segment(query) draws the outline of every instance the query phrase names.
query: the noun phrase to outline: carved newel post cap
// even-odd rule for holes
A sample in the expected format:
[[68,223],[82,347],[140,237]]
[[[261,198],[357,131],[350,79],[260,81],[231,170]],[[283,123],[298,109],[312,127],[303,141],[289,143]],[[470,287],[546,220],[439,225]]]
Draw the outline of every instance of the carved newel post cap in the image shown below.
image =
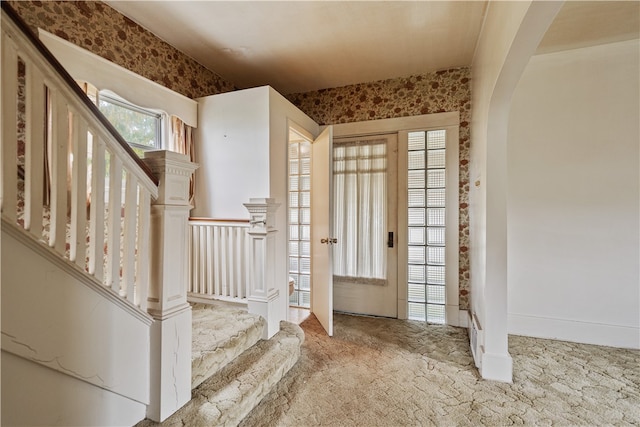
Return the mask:
[[275,224],[275,214],[281,203],[276,203],[274,198],[250,198],[250,202],[243,204],[250,214],[250,220],[251,230],[256,231],[273,231]]

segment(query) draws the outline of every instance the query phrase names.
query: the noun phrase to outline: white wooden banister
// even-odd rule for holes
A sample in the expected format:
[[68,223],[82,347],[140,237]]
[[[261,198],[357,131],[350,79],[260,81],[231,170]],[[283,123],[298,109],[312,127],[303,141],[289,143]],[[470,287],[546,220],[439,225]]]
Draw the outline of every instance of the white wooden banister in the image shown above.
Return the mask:
[[2,113],[0,134],[2,138],[0,204],[3,220],[22,228],[32,237],[45,243],[59,255],[84,270],[132,304],[146,310],[149,281],[150,249],[150,204],[158,195],[157,179],[150,170],[133,152],[50,53],[3,4],[1,44]]
[[199,218],[189,220],[189,245],[190,269],[188,293],[190,300],[197,301],[216,299],[246,304],[248,295],[250,267],[249,259],[250,239],[248,233],[250,225],[247,220],[220,220]]

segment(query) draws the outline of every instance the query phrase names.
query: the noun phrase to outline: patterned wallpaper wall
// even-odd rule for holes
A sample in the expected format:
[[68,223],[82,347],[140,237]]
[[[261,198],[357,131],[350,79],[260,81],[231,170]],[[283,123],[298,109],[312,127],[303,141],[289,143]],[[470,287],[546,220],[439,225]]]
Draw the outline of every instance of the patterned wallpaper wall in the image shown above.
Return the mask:
[[469,214],[468,209],[469,175],[470,125],[471,114],[470,69],[465,67],[434,72],[426,74],[322,90],[288,95],[288,99],[318,123],[323,124],[334,124],[408,116],[455,111],[460,111],[459,212],[459,254],[459,281],[460,309],[468,309],[469,287]]
[[132,71],[190,98],[205,96],[234,90],[235,86],[160,39],[153,34],[102,2],[92,1],[20,1],[12,0],[8,3],[36,33],[39,27]]

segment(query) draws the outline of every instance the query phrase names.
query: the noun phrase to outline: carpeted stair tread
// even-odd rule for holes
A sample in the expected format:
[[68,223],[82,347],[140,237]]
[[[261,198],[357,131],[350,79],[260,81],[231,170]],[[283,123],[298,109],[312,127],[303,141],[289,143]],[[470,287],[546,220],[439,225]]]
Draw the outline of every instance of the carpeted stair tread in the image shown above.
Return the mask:
[[149,427],[154,426],[173,427],[236,426],[259,403],[296,363],[300,356],[300,349],[304,340],[304,333],[298,325],[287,322],[281,322],[281,330],[269,340],[261,341],[246,351],[193,391],[192,400],[161,424],[146,420],[138,424],[137,427]]
[[192,311],[192,388],[195,388],[255,344],[260,340],[265,326],[265,320],[259,316],[248,313],[245,309],[222,303],[212,304],[194,304]]

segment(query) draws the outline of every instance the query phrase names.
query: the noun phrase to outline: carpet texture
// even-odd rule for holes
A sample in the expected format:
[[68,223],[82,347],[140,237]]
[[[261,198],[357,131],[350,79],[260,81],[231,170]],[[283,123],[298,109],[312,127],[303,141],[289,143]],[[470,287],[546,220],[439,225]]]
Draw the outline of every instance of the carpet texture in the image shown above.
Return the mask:
[[287,322],[280,322],[280,331],[268,340],[261,340],[203,382],[192,393],[192,400],[162,423],[156,423],[147,419],[139,423],[135,427],[195,427],[236,426],[269,392],[294,365],[299,358],[301,345],[304,340],[304,333],[298,325]]
[[301,324],[306,336],[299,361],[280,382],[242,422],[240,426],[360,426],[455,425],[564,425],[568,426],[617,425],[640,425],[640,351],[620,349],[514,336],[509,337],[509,349],[514,365],[514,383],[509,384],[480,380],[470,353],[466,329],[427,325],[417,322],[363,317],[335,314],[335,336],[329,339],[313,315]]
[[260,340],[266,323],[264,319],[257,315],[248,313],[245,307],[238,307],[230,304],[217,301],[213,301],[208,304],[192,304],[192,389],[199,385]]

